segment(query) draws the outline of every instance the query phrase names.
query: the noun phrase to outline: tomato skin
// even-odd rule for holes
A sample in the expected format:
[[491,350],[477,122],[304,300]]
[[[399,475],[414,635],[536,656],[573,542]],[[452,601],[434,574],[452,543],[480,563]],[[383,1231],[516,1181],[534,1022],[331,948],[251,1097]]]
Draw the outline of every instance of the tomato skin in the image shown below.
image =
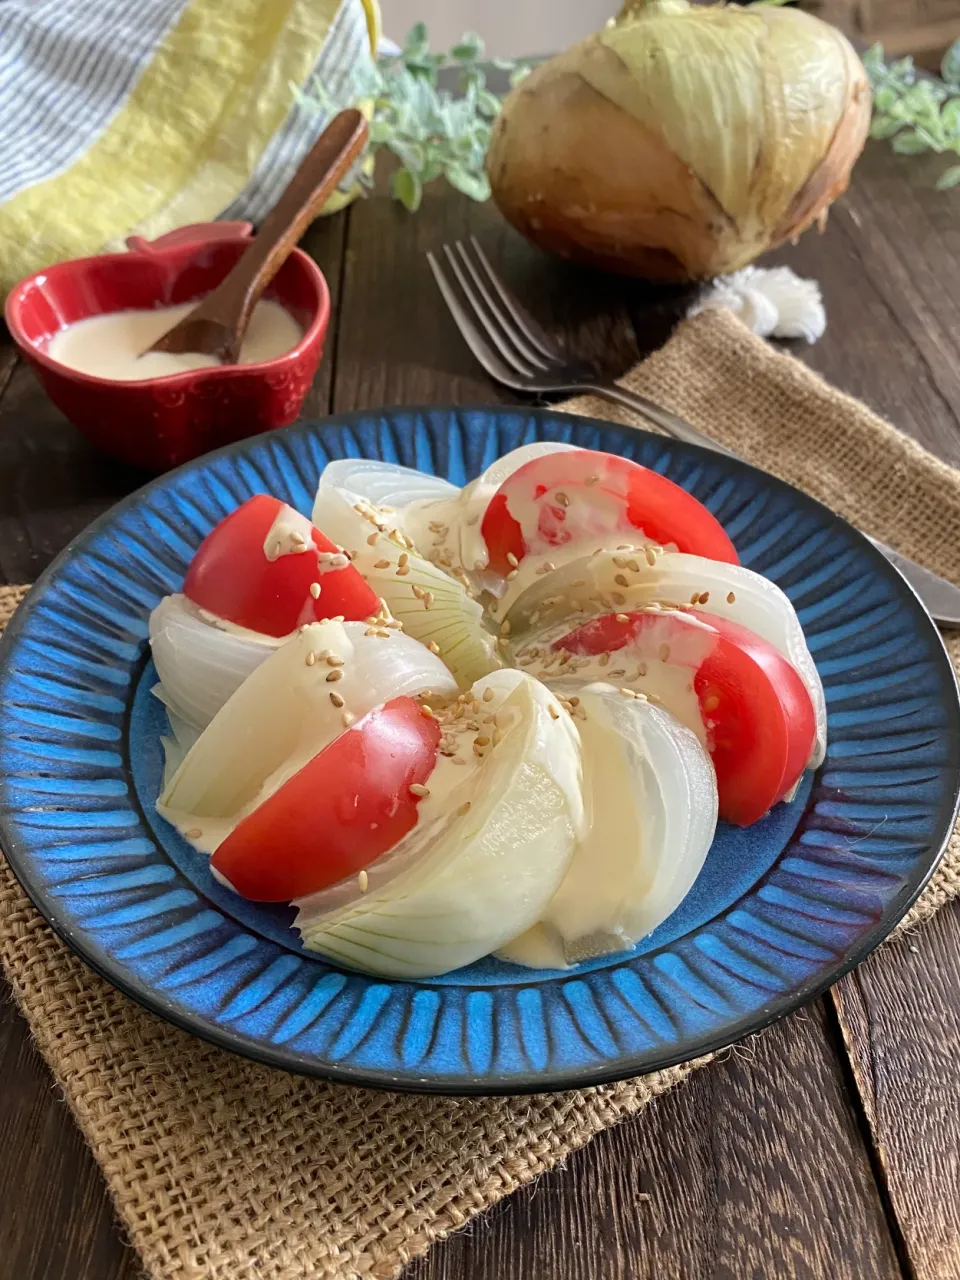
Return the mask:
[[321,751],[237,826],[212,855],[211,864],[244,897],[252,901],[285,902],[312,894],[359,872],[393,847],[416,825],[419,798],[410,792],[410,784],[426,782],[435,765],[440,739],[439,722],[425,716],[419,703],[411,697],[398,697],[368,713]]
[[553,648],[592,655],[619,650],[642,639],[644,630],[674,628],[679,639],[698,623],[707,645],[693,673],[693,684],[717,777],[720,816],[737,826],[752,825],[789,792],[801,776],[812,754],[816,735],[815,712],[799,673],[769,644],[735,622],[697,610],[695,615],[636,612],[595,618],[553,644]]
[[[278,638],[291,634],[299,625],[341,615],[347,620],[360,620],[379,611],[379,599],[353,565],[320,573],[317,553],[335,554],[340,549],[307,521],[291,512],[292,518],[300,520],[311,544],[305,552],[268,559],[264,549],[269,532],[287,505],[270,495],[256,494],[219,523],[202,542],[188,568],[182,592],[197,606],[240,627]],[[309,587],[319,581],[321,594],[314,600]]]
[[[588,450],[574,450],[545,455],[531,460],[509,475],[488,504],[480,528],[488,548],[490,569],[505,576],[515,562],[531,552],[543,552],[577,539],[594,544],[618,532],[624,538],[639,530],[648,540],[661,545],[675,545],[679,551],[739,565],[736,549],[715,517],[691,494],[659,473],[619,456]],[[534,512],[537,526],[531,527]]]

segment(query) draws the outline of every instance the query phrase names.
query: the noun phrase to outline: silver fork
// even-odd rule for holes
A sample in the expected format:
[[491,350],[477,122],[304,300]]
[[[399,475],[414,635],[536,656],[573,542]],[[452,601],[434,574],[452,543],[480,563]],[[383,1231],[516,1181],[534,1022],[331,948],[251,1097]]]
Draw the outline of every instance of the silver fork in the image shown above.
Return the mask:
[[[735,458],[739,456],[693,427],[690,423],[641,394],[629,391],[604,378],[591,364],[569,357],[504,284],[475,237],[470,236],[470,248],[461,240],[441,246],[445,259],[462,292],[462,301],[447,272],[432,252],[427,253],[431,270],[458,329],[480,364],[495,381],[527,394],[592,394],[632,410],[671,437]],[[865,535],[906,579],[940,627],[960,628],[960,589],[871,536]]]

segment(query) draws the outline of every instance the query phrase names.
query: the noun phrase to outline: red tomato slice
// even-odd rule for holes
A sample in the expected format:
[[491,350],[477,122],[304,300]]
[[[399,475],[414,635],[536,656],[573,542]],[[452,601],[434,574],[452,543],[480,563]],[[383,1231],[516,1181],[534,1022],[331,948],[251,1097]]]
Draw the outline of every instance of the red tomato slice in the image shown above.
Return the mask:
[[[802,774],[812,754],[816,730],[814,707],[798,673],[771,645],[743,627],[728,620],[698,611],[695,617],[682,613],[641,612],[595,618],[553,645],[577,654],[600,654],[630,647],[640,662],[658,659],[667,664],[689,668],[717,777],[720,816],[742,827],[757,821],[791,790]],[[666,708],[682,717],[676,691],[652,682],[649,691],[660,694]],[[643,691],[647,682],[640,678],[634,686]]]
[[316,892],[359,872],[399,842],[416,825],[418,798],[410,792],[410,784],[425,782],[435,766],[440,738],[438,721],[427,717],[414,699],[401,696],[368,713],[321,751],[262,804],[239,823],[213,854],[212,864],[244,898],[255,901],[284,902]]
[[[274,637],[290,635],[299,625],[341,615],[347,620],[360,620],[379,611],[379,599],[352,563],[340,568],[330,568],[323,558],[337,555],[339,548],[290,507],[270,495],[255,495],[220,522],[202,542],[188,569],[182,591],[194,604],[231,623]],[[321,586],[316,600],[311,593],[312,584]]]
[[504,481],[488,505],[480,528],[490,555],[490,568],[504,575],[528,553],[544,553],[575,540],[594,545],[618,533],[627,541],[641,532],[645,539],[661,545],[675,545],[678,550],[737,565],[738,555],[719,522],[698,500],[664,476],[619,456],[587,450],[575,450],[543,455],[521,466]]

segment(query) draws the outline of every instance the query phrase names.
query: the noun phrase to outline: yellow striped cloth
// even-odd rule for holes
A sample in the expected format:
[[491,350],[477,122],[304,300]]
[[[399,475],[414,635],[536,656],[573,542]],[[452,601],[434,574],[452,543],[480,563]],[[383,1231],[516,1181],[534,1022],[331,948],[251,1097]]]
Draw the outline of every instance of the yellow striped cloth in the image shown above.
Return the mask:
[[380,32],[377,0],[137,0],[55,0],[3,0],[0,27],[0,300],[19,278],[54,262],[122,246],[127,234],[154,237],[180,225],[218,217],[262,219],[324,124],[323,116],[296,103],[294,91],[317,76],[334,97],[358,62],[374,57]]

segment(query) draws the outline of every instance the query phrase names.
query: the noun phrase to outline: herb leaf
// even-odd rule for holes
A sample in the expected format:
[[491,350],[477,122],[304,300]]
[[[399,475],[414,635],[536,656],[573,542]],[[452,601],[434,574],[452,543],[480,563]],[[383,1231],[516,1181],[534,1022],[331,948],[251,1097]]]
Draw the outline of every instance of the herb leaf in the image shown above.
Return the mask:
[[[917,73],[910,57],[886,64],[882,48],[877,44],[864,55],[863,62],[873,89],[873,117],[869,135],[876,139],[889,139],[893,150],[901,154],[909,155],[927,152],[960,155],[960,39],[946,52],[941,65],[942,79]],[[942,173],[936,184],[941,191],[960,184],[960,165],[953,165]]]

